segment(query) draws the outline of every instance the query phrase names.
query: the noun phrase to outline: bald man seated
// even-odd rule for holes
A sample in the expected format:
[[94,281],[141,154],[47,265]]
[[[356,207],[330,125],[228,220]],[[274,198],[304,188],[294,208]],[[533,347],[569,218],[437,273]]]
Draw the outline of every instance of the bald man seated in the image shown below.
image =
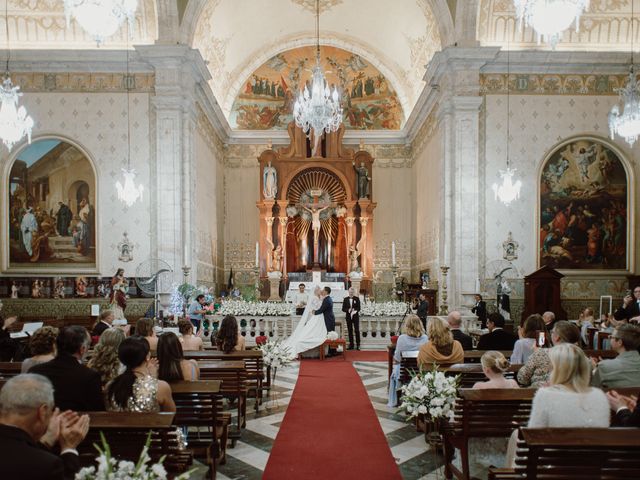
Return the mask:
[[447,321],[450,330],[452,333],[454,340],[459,341],[465,351],[473,349],[472,337],[462,332],[460,328],[462,323],[461,315],[459,311],[453,311],[448,314]]

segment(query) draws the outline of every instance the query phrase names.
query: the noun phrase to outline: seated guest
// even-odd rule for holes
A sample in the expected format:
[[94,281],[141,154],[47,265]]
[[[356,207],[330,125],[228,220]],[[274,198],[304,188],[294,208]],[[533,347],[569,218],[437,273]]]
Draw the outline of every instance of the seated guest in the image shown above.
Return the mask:
[[519,388],[518,383],[512,379],[506,379],[503,374],[509,369],[510,365],[509,361],[504,356],[500,351],[487,351],[481,356],[481,361],[483,372],[489,380],[484,382],[477,382],[473,385],[473,389],[491,389],[514,388]]
[[623,300],[623,305],[614,312],[614,318],[619,321],[624,320],[629,321],[633,319],[637,320],[640,315],[640,286],[636,286],[633,291],[633,294],[626,295]]
[[98,323],[95,326],[91,334],[92,337],[100,337],[104,331],[112,327],[114,316],[113,312],[110,310],[103,310],[100,314]]
[[[180,320],[178,323],[178,328],[181,335],[180,342],[181,342],[183,351],[199,351],[204,349],[203,341],[201,337],[193,334],[193,324],[188,320]],[[199,329],[199,333],[203,332],[203,329]]]
[[[76,448],[86,436],[89,426],[89,419],[87,415],[82,416],[70,411],[61,414],[58,409],[54,409],[54,395],[52,383],[44,376],[32,374],[21,374],[9,380],[0,392],[0,450],[2,454],[0,465],[0,472],[3,479],[40,480],[60,480],[73,479],[80,468],[80,462]],[[48,450],[54,447],[59,448],[59,456]]]
[[97,345],[95,346],[93,355],[88,363],[88,367],[98,372],[101,377],[101,382],[103,387],[124,371],[124,367],[121,363],[118,357],[118,350],[121,343],[125,338],[125,334],[122,330],[115,328],[109,328],[103,332]]
[[545,311],[542,316],[545,326],[547,332],[551,332],[552,329],[555,324],[556,320],[555,315],[554,313],[550,311]]
[[45,376],[51,381],[54,387],[55,405],[62,410],[87,411],[104,411],[104,405],[102,393],[102,386],[99,373],[85,366],[82,362],[89,348],[90,342],[89,332],[83,327],[77,325],[61,328],[56,340],[57,355],[53,360],[31,367],[30,372]]
[[610,339],[612,349],[618,353],[617,357],[613,359],[603,360],[598,363],[594,358],[592,361],[595,369],[590,383],[594,386],[607,389],[623,387],[631,387],[640,386],[640,355],[637,350],[640,346],[640,327],[635,325],[626,324],[620,326],[611,334]]
[[154,323],[153,319],[145,318],[141,318],[136,322],[135,334],[145,338],[149,344],[151,351],[156,351],[157,347],[158,339],[154,327]]
[[417,351],[423,344],[427,342],[428,338],[425,334],[421,320],[418,316],[413,314],[406,317],[403,327],[403,332],[398,338],[393,359],[394,366],[390,380],[389,393],[389,398],[387,406],[393,407],[397,406],[397,393],[400,370],[400,365],[403,352],[412,351]]
[[490,333],[481,336],[478,343],[477,348],[479,350],[504,350],[502,351],[512,350],[517,339],[516,336],[504,330],[505,320],[503,316],[497,312],[489,314],[487,321],[487,327]]
[[518,329],[519,338],[514,345],[512,355],[510,360],[512,364],[524,364],[533,353],[537,341],[538,333],[543,331],[547,337],[547,333],[544,322],[541,316],[537,314],[529,316],[525,321],[523,326]]
[[151,359],[149,344],[144,337],[132,336],[122,341],[119,348],[119,359],[126,368],[124,372],[113,380],[107,387],[107,410],[112,411],[123,411],[147,413],[160,412],[176,412],[176,407],[172,397],[171,389],[167,382],[157,379],[157,369],[156,362]]
[[578,326],[581,332],[581,338],[583,345],[587,346],[587,348],[592,348],[587,344],[589,344],[588,335],[588,329],[595,327],[596,323],[594,316],[594,312],[592,308],[587,307],[580,313],[578,321]]
[[[3,319],[0,315],[0,323],[2,326],[0,329],[0,361],[4,362],[8,362],[13,360],[19,345],[19,343],[16,339],[12,339],[10,335],[10,328],[17,320],[17,316],[12,316]],[[3,307],[0,303],[0,309]]]
[[185,360],[182,347],[178,338],[173,332],[168,332],[163,334],[159,337],[157,354],[159,366],[158,369],[158,378],[169,383],[180,380],[195,381],[199,379],[200,373],[196,360]]
[[56,356],[56,348],[55,346],[58,333],[58,328],[48,326],[44,326],[35,331],[29,340],[29,350],[32,356],[26,359],[22,363],[21,372],[24,373],[28,372],[30,368],[38,364],[50,361]]
[[[551,362],[548,354],[549,348],[536,348],[534,352],[529,358],[526,363],[518,372],[517,378],[519,383],[524,387],[530,386],[536,388],[543,386],[548,382],[551,371]],[[558,345],[562,343],[566,343],[578,345],[580,338],[580,333],[577,326],[570,322],[566,321],[557,321],[551,333],[551,340],[553,345]]]
[[472,350],[473,348],[472,337],[462,332],[460,328],[462,321],[461,315],[459,311],[453,311],[448,314],[447,318],[447,322],[454,339],[461,343],[463,350]]
[[226,315],[223,319],[217,333],[216,339],[215,340],[217,348],[225,353],[229,353],[233,351],[240,351],[245,349],[245,341],[244,337],[240,335],[236,318],[231,315]]
[[449,364],[462,363],[464,360],[464,352],[459,341],[454,340],[452,335],[444,321],[437,317],[431,317],[428,322],[427,329],[428,342],[421,346],[417,360],[418,366],[422,369],[430,369],[433,364]]
[[613,419],[614,426],[631,427],[640,427],[640,410],[637,401],[637,396],[626,396],[620,395],[614,390],[607,392],[607,397],[610,407],[615,412],[614,421]]

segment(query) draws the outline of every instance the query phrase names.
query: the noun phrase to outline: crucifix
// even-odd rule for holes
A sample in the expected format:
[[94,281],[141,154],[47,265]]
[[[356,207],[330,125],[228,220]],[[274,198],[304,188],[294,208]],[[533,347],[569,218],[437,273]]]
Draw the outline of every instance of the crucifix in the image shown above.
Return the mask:
[[320,213],[325,210],[331,207],[335,207],[335,204],[324,204],[319,203],[318,198],[323,194],[322,190],[317,189],[313,189],[309,192],[313,197],[313,202],[309,205],[300,204],[299,206],[310,213],[311,217],[311,225],[313,233],[313,258],[314,264],[319,264],[319,237],[321,225],[320,218]]

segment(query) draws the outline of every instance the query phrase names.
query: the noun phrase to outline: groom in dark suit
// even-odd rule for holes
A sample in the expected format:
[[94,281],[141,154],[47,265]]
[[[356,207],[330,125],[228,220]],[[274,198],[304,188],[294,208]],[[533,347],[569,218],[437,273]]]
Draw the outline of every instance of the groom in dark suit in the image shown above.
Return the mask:
[[[335,318],[333,310],[333,302],[330,296],[331,288],[327,286],[325,286],[322,292],[322,302],[321,306],[318,310],[312,311],[312,314],[315,315],[323,314],[327,332],[335,331]],[[336,350],[330,348],[327,356],[331,357],[336,355]]]
[[355,330],[355,343],[357,350],[360,350],[360,344],[359,313],[361,309],[361,305],[359,297],[354,294],[354,289],[349,287],[348,296],[343,299],[342,311],[345,312],[349,338],[349,350],[354,350],[354,328]]

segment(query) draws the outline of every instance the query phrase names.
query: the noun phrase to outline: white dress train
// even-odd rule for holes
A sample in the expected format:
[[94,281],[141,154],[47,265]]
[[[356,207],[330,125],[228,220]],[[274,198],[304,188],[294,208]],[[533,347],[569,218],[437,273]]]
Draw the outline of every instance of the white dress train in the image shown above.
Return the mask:
[[322,303],[320,299],[314,295],[311,295],[307,304],[304,312],[297,326],[290,337],[286,339],[283,343],[291,348],[292,352],[297,355],[322,345],[326,339],[327,335],[327,331],[324,320],[323,314],[316,315],[312,315],[311,311],[319,309]]

